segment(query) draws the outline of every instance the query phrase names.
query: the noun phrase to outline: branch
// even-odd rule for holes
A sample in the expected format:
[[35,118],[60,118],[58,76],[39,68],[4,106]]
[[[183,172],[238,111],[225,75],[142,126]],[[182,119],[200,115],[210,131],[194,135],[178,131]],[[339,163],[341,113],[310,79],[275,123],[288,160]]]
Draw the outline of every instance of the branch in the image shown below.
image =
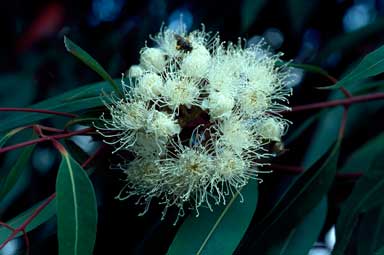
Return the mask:
[[40,138],[24,142],[13,145],[8,146],[0,149],[0,154],[1,154],[8,151],[13,150],[27,146],[43,142],[52,140],[61,139],[78,135],[80,135],[88,133],[94,130],[93,128],[85,128],[87,129],[83,129],[66,133],[49,136],[45,136]]
[[0,111],[4,111],[8,112],[10,111],[23,112],[32,112],[39,113],[56,115],[63,116],[71,118],[77,117],[78,115],[70,113],[53,111],[49,110],[40,109],[28,108],[20,108],[6,107],[2,107],[4,108],[0,108]]
[[384,99],[384,93],[376,93],[372,94],[359,96],[354,96],[349,98],[322,102],[303,105],[292,107],[293,108],[289,111],[284,111],[280,113],[287,114],[293,112],[305,111],[306,110],[319,109],[341,105],[347,106],[352,104],[357,103],[368,101],[379,100]]

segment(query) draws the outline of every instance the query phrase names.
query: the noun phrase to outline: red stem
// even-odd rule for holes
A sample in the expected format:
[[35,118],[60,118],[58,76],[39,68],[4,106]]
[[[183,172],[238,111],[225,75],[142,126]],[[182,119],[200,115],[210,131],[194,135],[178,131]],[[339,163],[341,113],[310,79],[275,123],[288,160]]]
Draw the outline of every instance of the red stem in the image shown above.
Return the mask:
[[96,156],[105,148],[105,144],[102,144],[93,154],[89,156],[87,160],[80,166],[83,168],[84,168],[94,159],[95,159]]
[[346,88],[342,86],[342,87],[339,88],[342,92],[347,98],[351,98],[352,96],[352,95]]
[[22,230],[23,234],[26,248],[26,254],[29,255],[30,253],[30,243],[28,235],[26,231],[25,230],[25,229]]
[[46,141],[61,139],[69,137],[78,135],[85,134],[89,132],[95,130],[92,128],[85,128],[87,129],[83,129],[66,133],[64,134],[59,134],[50,136],[46,136],[36,139],[28,141],[13,145],[8,146],[0,149],[0,154],[1,154],[8,151],[13,150],[27,146],[34,144],[35,144]]
[[37,208],[36,209],[20,226],[15,229],[14,230],[10,236],[0,245],[0,250],[10,241],[15,238],[17,234],[21,231],[25,231],[26,226],[45,208],[56,196],[56,193],[54,193]]
[[303,111],[307,110],[323,108],[341,105],[345,105],[347,106],[352,104],[366,101],[370,101],[384,99],[384,93],[376,93],[372,94],[359,96],[354,96],[346,99],[342,99],[323,102],[315,103],[304,105],[296,106],[291,109],[291,111],[283,111],[282,113],[286,114],[286,113]]
[[338,138],[341,140],[343,138],[345,131],[345,129],[347,121],[349,107],[348,106],[344,106],[344,109],[342,118],[339,130]]
[[326,76],[329,80],[335,84],[339,81],[334,77],[328,74],[326,74]]
[[78,116],[78,115],[70,113],[53,111],[49,110],[40,109],[26,108],[20,108],[6,107],[2,107],[1,109],[0,107],[0,111],[9,111],[26,112],[34,112],[39,113],[56,115],[68,117],[73,118]]
[[14,231],[15,229],[11,226],[8,224],[4,222],[0,222],[0,225],[4,227],[10,229],[8,230]]

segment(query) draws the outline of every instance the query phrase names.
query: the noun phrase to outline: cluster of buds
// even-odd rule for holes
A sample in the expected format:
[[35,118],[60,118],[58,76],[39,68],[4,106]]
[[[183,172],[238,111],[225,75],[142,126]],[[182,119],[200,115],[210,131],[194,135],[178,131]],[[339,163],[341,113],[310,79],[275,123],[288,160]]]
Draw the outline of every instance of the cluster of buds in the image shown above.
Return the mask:
[[203,29],[187,33],[182,29],[177,33],[164,27],[153,39],[156,44],[155,48],[146,46],[140,51],[140,64],[131,66],[128,72],[128,83],[123,82],[125,98],[111,97],[111,101],[106,104],[109,112],[100,117],[104,124],[97,131],[105,137],[105,142],[115,146],[115,152],[128,151],[135,158],[117,166],[126,173],[126,184],[117,197],[122,200],[132,196],[138,197],[137,203],[146,205],[143,214],[147,211],[153,199],[164,205],[163,218],[170,207],[178,207],[178,217],[184,215],[187,208],[197,211],[202,206],[212,209],[212,205],[225,203],[245,186],[251,178],[261,180],[258,176],[261,171],[258,167],[275,154],[270,150],[271,144],[280,142],[288,123],[277,113],[287,110],[287,97],[292,92],[286,85],[288,74],[285,67],[275,65],[281,55],[271,54],[262,43],[244,48],[240,39],[237,44],[221,42],[219,36],[208,33]]

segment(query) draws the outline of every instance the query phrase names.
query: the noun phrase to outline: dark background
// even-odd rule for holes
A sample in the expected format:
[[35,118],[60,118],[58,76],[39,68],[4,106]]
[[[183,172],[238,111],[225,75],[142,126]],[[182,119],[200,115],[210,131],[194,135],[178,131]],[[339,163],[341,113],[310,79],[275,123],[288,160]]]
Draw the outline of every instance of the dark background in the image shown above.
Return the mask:
[[[2,0],[0,4],[0,107],[23,107],[84,84],[101,80],[98,76],[66,51],[63,42],[63,36],[66,35],[97,59],[113,77],[118,77],[132,65],[138,63],[139,51],[150,34],[157,34],[162,23],[172,26],[182,13],[187,27],[192,30],[199,28],[203,22],[207,31],[219,31],[222,39],[228,41],[236,41],[238,37],[245,37],[252,43],[264,38],[274,52],[284,52],[283,60],[319,65],[335,77],[339,77],[359,59],[382,44],[384,37],[384,1],[341,1],[300,0],[250,1],[164,1],[160,0],[144,1],[107,0],[77,1],[72,0],[54,1],[8,1]],[[122,185],[118,180],[118,174],[109,170],[109,160],[100,160],[93,178],[99,202],[99,222],[95,254],[164,254],[178,228],[172,226],[172,215],[165,221],[159,221],[161,208],[155,208],[142,218],[136,216],[140,211],[132,201],[118,201],[113,199]],[[54,185],[59,156],[47,143],[38,146],[33,156],[29,173],[23,179],[20,188],[0,203],[0,220],[6,221],[54,191]],[[290,85],[294,86],[294,95],[291,100],[292,106],[326,99],[328,92],[315,90],[316,86],[330,85],[330,81],[316,74],[308,74],[299,69],[293,69],[297,79]],[[32,254],[55,254],[57,250],[54,221],[49,224],[45,224],[30,233]],[[280,159],[280,163],[288,162],[292,165],[299,165],[304,155],[307,141],[313,133],[310,129],[295,144],[296,149]],[[265,190],[275,190],[277,186],[287,182],[284,176],[267,177]],[[383,127],[378,125],[355,139],[349,152]],[[21,239],[3,250],[0,254],[15,254],[16,250],[22,254],[23,243]],[[296,125],[311,114],[303,114],[291,119]],[[0,121],[7,115],[0,112]],[[0,158],[4,168],[7,162]],[[47,121],[47,125],[56,125]],[[348,155],[348,149],[343,152]]]

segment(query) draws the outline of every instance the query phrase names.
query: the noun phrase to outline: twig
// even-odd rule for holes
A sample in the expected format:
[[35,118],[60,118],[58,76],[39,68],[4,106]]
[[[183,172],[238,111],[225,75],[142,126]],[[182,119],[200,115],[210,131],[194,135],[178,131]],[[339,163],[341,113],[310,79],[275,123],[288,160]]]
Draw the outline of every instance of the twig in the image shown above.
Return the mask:
[[315,109],[319,109],[323,108],[336,106],[340,105],[344,105],[347,106],[352,104],[357,103],[368,101],[379,100],[384,99],[384,93],[376,93],[372,94],[359,96],[354,96],[346,99],[342,99],[323,102],[314,103],[310,104],[297,106],[293,107],[290,111],[284,111],[281,113],[287,114],[289,113],[302,111]]
[[85,128],[87,129],[83,129],[66,133],[49,136],[45,136],[40,138],[24,142],[8,146],[0,149],[0,154],[1,154],[8,151],[13,150],[27,146],[51,140],[54,140],[61,139],[74,136],[88,133],[94,130],[93,128]]
[[78,115],[70,113],[53,111],[49,110],[40,109],[28,108],[22,108],[6,107],[2,107],[1,109],[0,107],[0,111],[6,111],[11,112],[9,111],[26,112],[32,112],[39,113],[56,115],[68,117],[72,118],[77,117],[78,117]]

